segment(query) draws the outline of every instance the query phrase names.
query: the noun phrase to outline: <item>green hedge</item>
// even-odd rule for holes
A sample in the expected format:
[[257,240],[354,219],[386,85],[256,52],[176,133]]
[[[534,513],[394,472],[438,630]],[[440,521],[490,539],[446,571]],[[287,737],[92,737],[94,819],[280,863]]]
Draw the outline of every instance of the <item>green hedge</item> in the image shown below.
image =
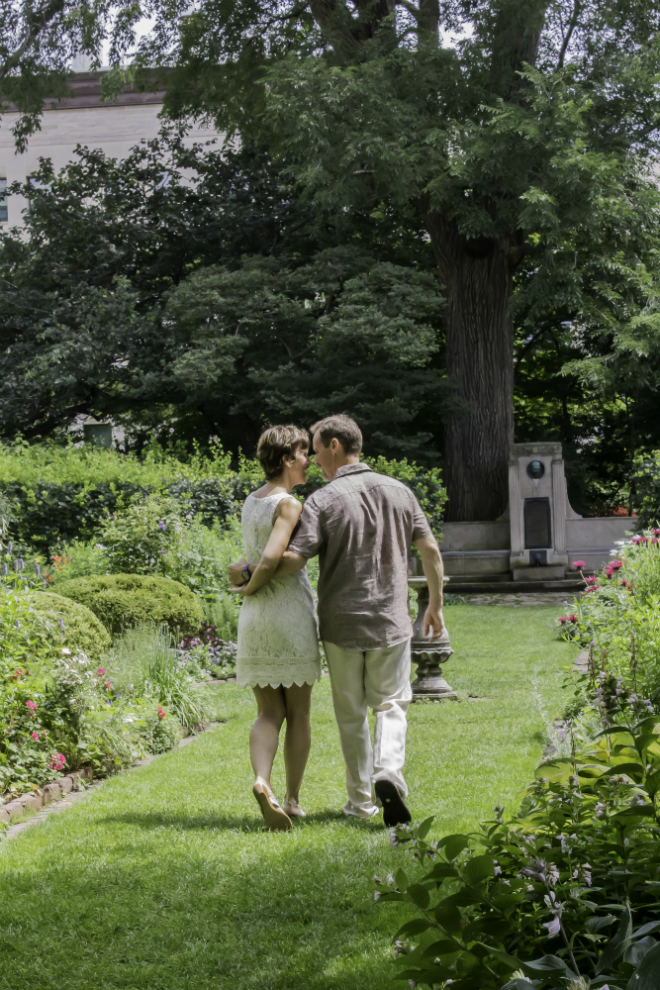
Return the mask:
[[173,631],[177,631],[184,635],[197,633],[205,616],[202,607],[194,593],[177,582],[165,577],[120,574],[116,575],[83,577],[63,582],[57,586],[58,594],[84,605],[92,611],[110,633],[118,633],[131,626],[147,623],[166,625]]
[[636,461],[634,480],[636,496],[636,502],[639,519],[639,527],[655,526],[660,521],[660,450],[655,450],[651,455],[640,458]]
[[[238,512],[246,495],[264,482],[258,462],[240,457],[237,471],[232,471],[229,456],[219,451],[216,457],[193,457],[186,463],[155,449],[142,460],[116,451],[73,447],[57,447],[51,444],[0,445],[0,495],[9,501],[12,538],[23,547],[47,553],[56,552],[59,543],[90,539],[108,515],[122,511],[138,494],[174,497],[186,513],[224,522]],[[412,488],[436,532],[440,532],[446,495],[439,469],[421,467],[408,461],[366,457],[365,461],[376,471],[399,479]],[[323,485],[320,470],[312,466],[305,486],[295,490],[303,499]]]
[[106,628],[89,608],[68,597],[49,592],[33,591],[25,596],[46,630],[46,638],[55,651],[65,647],[75,653],[82,650],[92,661],[97,661],[111,647],[111,638]]

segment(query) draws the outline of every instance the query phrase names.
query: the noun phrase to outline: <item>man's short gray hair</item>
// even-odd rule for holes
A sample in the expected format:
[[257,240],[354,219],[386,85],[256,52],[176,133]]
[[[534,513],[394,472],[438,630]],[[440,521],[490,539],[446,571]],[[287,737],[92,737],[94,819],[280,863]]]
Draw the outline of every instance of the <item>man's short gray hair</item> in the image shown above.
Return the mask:
[[346,455],[360,454],[362,447],[362,434],[356,422],[348,416],[341,414],[327,417],[317,422],[310,427],[310,432],[314,435],[318,432],[323,444],[326,448],[335,437],[341,445]]

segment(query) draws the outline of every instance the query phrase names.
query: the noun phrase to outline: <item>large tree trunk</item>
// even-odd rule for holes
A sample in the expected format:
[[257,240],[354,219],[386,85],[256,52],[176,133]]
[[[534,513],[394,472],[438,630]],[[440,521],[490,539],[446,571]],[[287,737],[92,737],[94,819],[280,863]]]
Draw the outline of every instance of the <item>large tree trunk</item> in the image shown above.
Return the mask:
[[513,326],[510,312],[511,278],[505,243],[484,239],[468,241],[436,216],[426,218],[445,288],[447,300],[445,315],[447,372],[457,386],[461,407],[445,426],[446,481],[449,499],[445,518],[454,521],[494,520],[506,509],[508,495],[508,448],[513,439]]

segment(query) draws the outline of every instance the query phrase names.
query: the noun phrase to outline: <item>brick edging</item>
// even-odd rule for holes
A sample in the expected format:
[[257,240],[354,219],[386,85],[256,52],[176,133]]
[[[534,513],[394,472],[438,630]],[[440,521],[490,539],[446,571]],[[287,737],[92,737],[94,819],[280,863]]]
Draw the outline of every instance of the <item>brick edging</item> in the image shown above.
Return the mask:
[[84,767],[57,780],[49,782],[39,791],[32,791],[12,800],[4,805],[0,805],[0,823],[10,824],[11,819],[24,814],[26,810],[39,810],[54,801],[71,792],[80,790],[80,780],[93,781],[93,771],[91,767]]

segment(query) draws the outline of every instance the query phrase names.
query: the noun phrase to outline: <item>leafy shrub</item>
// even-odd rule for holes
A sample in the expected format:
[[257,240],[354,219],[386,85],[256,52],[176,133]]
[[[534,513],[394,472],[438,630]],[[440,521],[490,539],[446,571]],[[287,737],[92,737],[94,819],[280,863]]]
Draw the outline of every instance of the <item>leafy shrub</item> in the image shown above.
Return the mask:
[[127,510],[109,518],[98,532],[97,536],[100,547],[104,552],[109,573],[153,574],[163,572],[165,565],[164,558],[180,534],[183,527],[177,504],[171,499],[141,497],[132,501]]
[[107,630],[92,611],[83,604],[68,597],[50,592],[30,591],[26,597],[32,608],[32,622],[38,622],[45,632],[44,640],[51,648],[53,654],[58,654],[64,646],[76,653],[81,651],[87,655],[95,662],[110,648],[111,638]]
[[397,931],[395,949],[399,978],[436,988],[451,980],[452,990],[530,990],[534,987],[561,990],[608,985],[610,990],[653,987],[660,963],[660,891],[660,823],[657,796],[660,786],[660,717],[652,716],[607,730],[587,748],[567,759],[542,764],[517,816],[506,824],[497,808],[495,820],[483,824],[480,835],[449,835],[437,842],[427,838],[433,819],[427,819],[421,826],[396,828],[392,844],[406,847],[409,867],[378,883],[377,899],[407,901],[420,915]]
[[[112,516],[123,512],[134,502],[143,497],[172,499],[179,507],[180,514],[222,525],[239,512],[242,502],[249,493],[263,483],[263,474],[257,461],[240,456],[237,471],[231,470],[231,457],[219,448],[206,457],[195,455],[183,462],[154,444],[142,458],[110,449],[68,446],[63,447],[48,443],[30,445],[18,440],[15,444],[0,444],[0,491],[16,541],[23,547],[53,554],[60,553],[60,545],[93,540],[100,526]],[[430,519],[434,530],[439,531],[446,495],[438,468],[422,468],[412,462],[366,457],[365,461],[377,471],[398,478],[412,488]],[[320,469],[311,465],[307,484],[296,489],[296,494],[303,498],[323,485]]]
[[606,669],[617,676],[625,677],[636,692],[652,699],[656,705],[660,704],[660,548],[657,531],[646,531],[620,544],[613,559],[600,575],[586,578],[587,588],[575,603],[571,613],[576,620],[565,624],[564,636],[577,639],[585,648],[591,645],[597,670]]
[[638,524],[640,528],[656,525],[660,522],[660,450],[656,450],[649,455],[638,458],[635,465],[634,481],[638,511]]
[[191,731],[207,720],[208,712],[203,692],[196,688],[194,682],[185,669],[179,665],[177,651],[172,645],[170,634],[165,630],[149,625],[128,630],[116,642],[112,651],[105,660],[117,691],[123,696],[133,699],[150,698],[154,700],[153,709],[159,703],[167,713],[174,716]]
[[225,678],[235,676],[236,670],[237,644],[233,641],[228,641],[221,638],[216,627],[204,621],[199,632],[196,636],[184,637],[178,645],[179,655],[179,664],[184,667],[190,676]]
[[58,584],[58,593],[88,607],[111,633],[118,633],[130,626],[146,623],[162,624],[186,634],[194,633],[198,630],[204,617],[202,607],[193,593],[170,578],[127,574],[80,578]]

